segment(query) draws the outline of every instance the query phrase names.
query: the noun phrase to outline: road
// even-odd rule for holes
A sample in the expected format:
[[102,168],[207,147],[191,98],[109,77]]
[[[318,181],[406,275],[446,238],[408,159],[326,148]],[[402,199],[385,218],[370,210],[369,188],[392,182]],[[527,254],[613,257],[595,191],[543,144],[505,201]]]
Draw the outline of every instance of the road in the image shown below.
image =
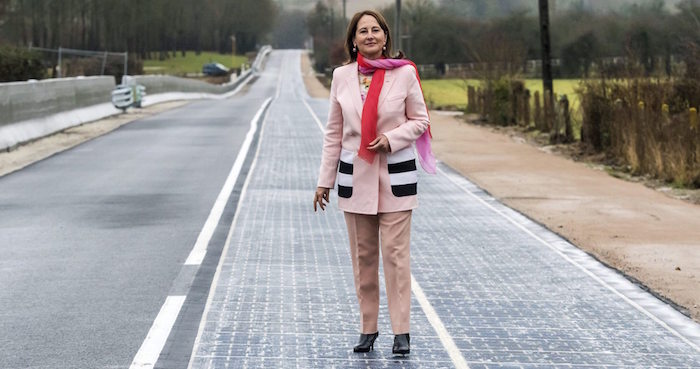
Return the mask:
[[[277,79],[263,77],[232,99],[197,101],[177,109],[128,124],[115,131],[0,178],[0,368],[127,368],[145,339],[167,296],[172,292],[187,293],[198,269],[184,265],[234,164],[251,122],[266,96],[274,92]],[[219,251],[224,242],[219,240]]]
[[311,201],[319,166],[326,101],[308,98],[301,80],[299,51],[273,51],[257,79],[246,90],[226,101],[199,101],[134,123],[0,179],[0,368],[246,368],[452,367],[463,368],[700,368],[699,326],[548,230],[502,204],[442,163],[436,176],[420,174],[419,207],[414,213],[412,249],[412,354],[405,358],[393,358],[385,294],[381,293],[380,336],[371,354],[353,354],[351,348],[357,338],[357,307],[343,217],[332,202],[326,213],[313,213]]

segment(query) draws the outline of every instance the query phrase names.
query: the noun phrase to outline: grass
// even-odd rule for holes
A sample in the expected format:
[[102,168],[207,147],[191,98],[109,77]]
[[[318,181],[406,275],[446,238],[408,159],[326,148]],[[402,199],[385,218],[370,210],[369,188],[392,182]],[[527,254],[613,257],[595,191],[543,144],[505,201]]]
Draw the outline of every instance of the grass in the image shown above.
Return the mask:
[[[465,83],[472,86],[479,86],[482,81],[473,79],[468,80],[456,79],[437,79],[435,80],[424,80],[422,83],[424,94],[427,101],[433,108],[450,109],[465,109],[467,104],[467,97]],[[576,79],[565,79],[561,80],[554,80],[554,91],[559,96],[566,94],[570,102],[571,109],[578,109],[579,104],[577,95],[574,90],[578,88],[580,80]],[[542,82],[538,79],[525,79],[526,88],[530,89],[531,93],[538,91],[542,92]]]
[[431,108],[465,110],[467,105],[466,83],[473,86],[479,86],[480,81],[476,80],[448,79],[436,79],[434,80],[423,80],[421,83],[426,101]]
[[198,55],[193,51],[187,51],[185,58],[178,52],[176,57],[172,57],[163,61],[155,60],[144,60],[144,73],[149,74],[158,74],[181,75],[189,73],[200,73],[204,64],[212,62],[217,62],[222,64],[229,68],[238,68],[243,64],[248,62],[247,57],[240,55],[222,54],[214,52],[203,52]]

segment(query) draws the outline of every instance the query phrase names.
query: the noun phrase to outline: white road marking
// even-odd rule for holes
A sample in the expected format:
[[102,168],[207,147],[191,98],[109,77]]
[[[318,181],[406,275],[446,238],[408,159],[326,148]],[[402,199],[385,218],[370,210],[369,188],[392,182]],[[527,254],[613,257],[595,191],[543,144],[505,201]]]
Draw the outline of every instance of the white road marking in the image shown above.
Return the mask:
[[268,98],[263,103],[250,123],[250,128],[241,147],[231,170],[198,237],[184,265],[200,265],[206,254],[208,244],[221,217],[224,209],[239,175],[251,143],[257,130],[257,123],[266,107],[270,104],[273,98]]
[[[257,129],[257,123],[260,119],[263,112],[273,99],[267,98],[251,121],[251,127],[239,151],[238,155],[221,191],[218,196],[201,232],[187,260],[184,265],[200,265],[206,253],[206,249],[215,229],[219,222],[239,174],[254,136]],[[136,355],[129,369],[152,368],[157,361],[185,300],[186,296],[168,296],[156,318],[147,336]]]
[[[206,323],[206,321],[218,283],[221,270],[227,255],[232,235],[236,227],[241,209],[241,205],[246,195],[248,186],[257,163],[261,146],[261,142],[258,143],[248,175],[243,185],[233,220],[226,239],[215,274],[213,277],[208,296],[199,326],[199,330],[194,343],[190,357],[190,361],[188,365],[188,369],[192,368],[193,363]],[[260,137],[262,140],[269,109],[262,121]]]
[[146,338],[134,358],[130,368],[131,369],[153,368],[165,344],[182,306],[185,300],[186,296],[168,296],[149,331]]
[[304,104],[310,113],[312,117],[318,126],[322,133],[323,131],[324,133],[324,129],[323,125],[317,116],[313,111],[309,104],[305,101],[307,100],[302,98],[302,100]]
[[[419,303],[424,313],[438,335],[443,346],[449,355],[456,369],[469,369],[466,360],[463,356],[458,348],[436,312],[428,300],[419,284],[411,273],[411,289]],[[322,132],[324,132],[323,126],[317,116],[305,100],[303,98],[302,100]]]
[[453,363],[457,369],[467,369],[469,368],[465,359],[459,350],[434,309],[424,294],[422,289],[411,273],[411,289],[419,303],[427,318],[437,333],[444,347],[448,353]]
[[700,351],[700,347],[694,343],[663,321],[648,311],[643,307],[623,294],[586,268],[566,255],[558,249],[526,228],[510,217],[497,209],[465,188],[444,171],[438,167],[437,170],[445,176],[450,181],[479,202],[503,217],[518,228],[552,250],[573,265],[581,270],[603,286],[611,291],[636,309],[644,314],[674,335],[698,351]]
[[[281,70],[280,72],[277,84],[276,89],[275,99],[278,99],[280,95],[282,79],[283,74]],[[280,67],[282,68],[285,66],[283,65]]]

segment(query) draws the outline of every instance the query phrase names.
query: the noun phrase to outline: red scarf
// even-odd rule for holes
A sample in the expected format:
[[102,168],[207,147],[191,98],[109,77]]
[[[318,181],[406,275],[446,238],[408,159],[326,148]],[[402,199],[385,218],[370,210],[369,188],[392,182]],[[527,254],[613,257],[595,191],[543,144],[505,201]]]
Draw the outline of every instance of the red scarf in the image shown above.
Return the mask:
[[[357,55],[358,69],[363,72],[373,72],[372,80],[364,103],[361,120],[361,141],[358,156],[370,164],[373,162],[376,153],[367,148],[372,141],[376,139],[377,135],[378,105],[378,100],[383,86],[386,69],[393,69],[405,65],[411,65],[415,68],[420,87],[420,78],[418,74],[418,69],[412,61],[404,59],[389,59],[367,60],[359,53]],[[430,128],[428,128],[428,134],[431,138]]]

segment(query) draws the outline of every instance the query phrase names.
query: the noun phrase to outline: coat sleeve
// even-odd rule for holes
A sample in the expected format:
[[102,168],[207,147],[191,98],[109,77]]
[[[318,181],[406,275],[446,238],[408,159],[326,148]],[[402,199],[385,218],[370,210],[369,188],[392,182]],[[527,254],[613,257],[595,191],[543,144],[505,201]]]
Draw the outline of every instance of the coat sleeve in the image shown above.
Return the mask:
[[430,123],[425,102],[421,88],[415,73],[415,69],[411,67],[409,68],[401,68],[403,73],[402,78],[410,78],[409,86],[405,105],[405,112],[407,121],[399,126],[389,131],[384,133],[389,142],[392,152],[396,152],[409,146],[419,138],[428,127]]
[[325,130],[322,156],[317,187],[333,188],[335,183],[336,173],[341,151],[341,145],[343,125],[342,109],[337,99],[337,89],[340,79],[337,75],[337,69],[335,70],[331,84],[330,104],[328,117]]

